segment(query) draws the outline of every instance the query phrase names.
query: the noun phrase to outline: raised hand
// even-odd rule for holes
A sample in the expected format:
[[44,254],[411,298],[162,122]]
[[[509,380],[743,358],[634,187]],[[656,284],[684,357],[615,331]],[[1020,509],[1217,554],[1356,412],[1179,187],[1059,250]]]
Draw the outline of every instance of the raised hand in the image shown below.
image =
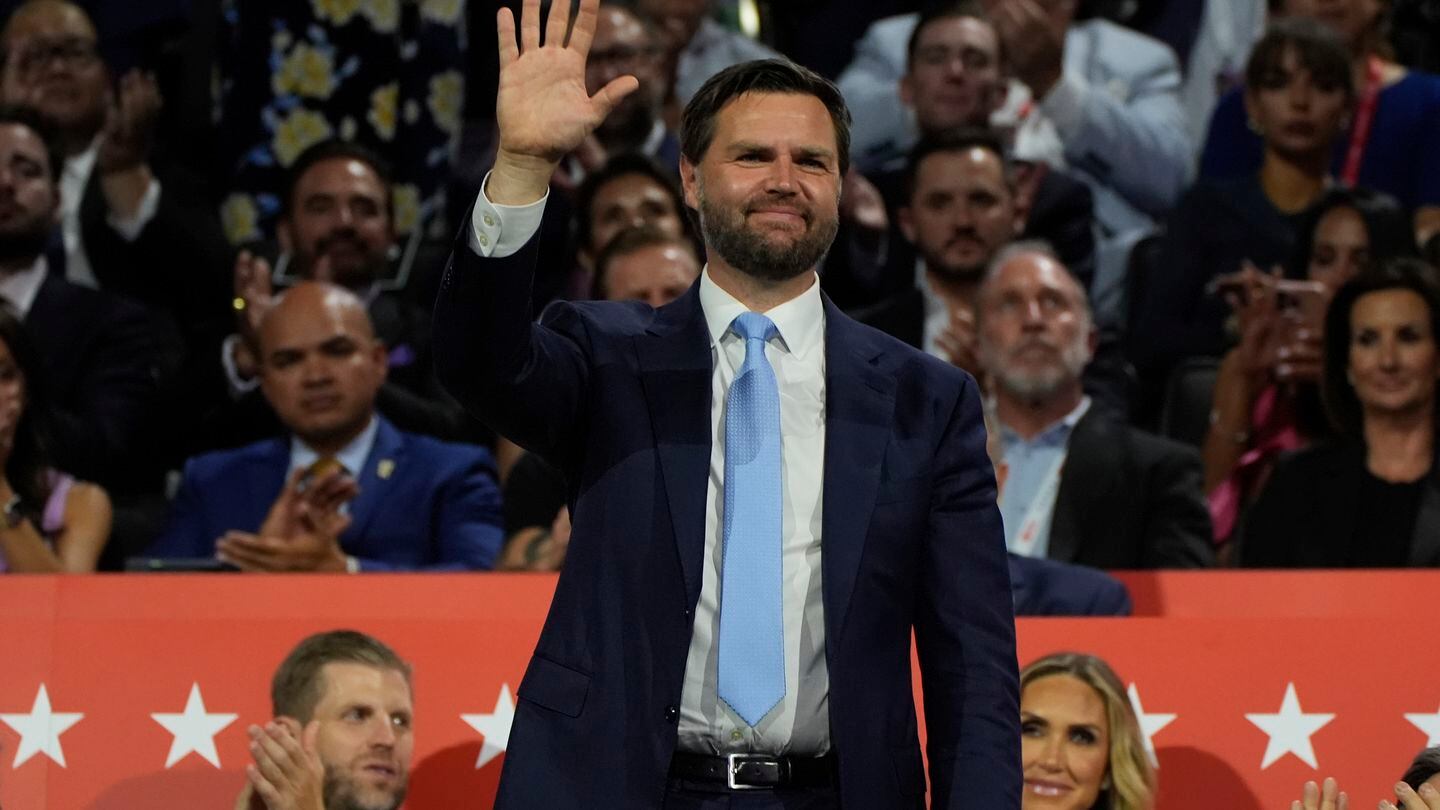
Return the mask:
[[1395,786],[1396,798],[1396,804],[1385,800],[1379,803],[1380,810],[1440,810],[1440,793],[1427,782],[1421,785],[1418,792],[1401,781]]
[[258,351],[258,331],[265,315],[273,305],[273,292],[271,280],[271,267],[267,261],[243,249],[237,256],[233,272],[233,286],[236,309],[236,322],[237,330],[246,346],[253,352]]
[[146,164],[153,141],[155,126],[162,104],[160,93],[153,75],[133,69],[122,78],[110,108],[98,150],[96,166],[103,175],[133,169]]
[[638,88],[638,80],[632,76],[617,77],[591,97],[585,87],[585,62],[595,30],[598,0],[582,0],[567,39],[570,2],[553,1],[542,44],[539,0],[523,0],[518,46],[513,15],[508,8],[500,9],[497,19],[500,71],[496,110],[500,147],[486,192],[493,202],[504,204],[526,204],[541,197],[557,163],[568,153],[577,148],[624,96]]
[[1348,810],[1348,795],[1338,790],[1336,779],[1326,778],[1322,786],[1312,781],[1307,782],[1304,787],[1302,799],[1292,802],[1291,810]]
[[248,783],[254,794],[259,796],[268,810],[324,810],[323,794],[325,770],[316,748],[319,722],[313,720],[301,730],[294,721],[283,719],[268,723],[265,727],[251,726],[248,731],[251,740],[250,747],[255,762],[246,769]]

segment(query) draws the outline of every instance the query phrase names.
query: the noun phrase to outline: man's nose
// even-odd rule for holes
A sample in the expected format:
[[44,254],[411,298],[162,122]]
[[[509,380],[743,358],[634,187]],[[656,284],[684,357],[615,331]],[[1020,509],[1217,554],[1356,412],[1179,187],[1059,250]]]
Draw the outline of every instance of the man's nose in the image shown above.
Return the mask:
[[769,178],[770,190],[782,192],[793,192],[795,186],[794,165],[789,156],[782,155],[771,163]]
[[397,738],[394,725],[389,719],[382,718],[375,725],[375,729],[371,736],[371,744],[374,746],[388,748],[393,747]]

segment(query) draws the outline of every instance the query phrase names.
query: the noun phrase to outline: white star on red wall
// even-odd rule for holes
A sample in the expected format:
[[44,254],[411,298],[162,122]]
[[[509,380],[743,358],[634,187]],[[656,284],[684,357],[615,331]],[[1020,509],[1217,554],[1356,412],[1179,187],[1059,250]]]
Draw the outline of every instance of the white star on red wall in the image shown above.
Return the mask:
[[1319,767],[1310,737],[1336,717],[1331,713],[1315,713],[1307,714],[1302,711],[1293,682],[1289,682],[1279,712],[1272,714],[1253,713],[1245,715],[1248,720],[1270,736],[1260,768],[1264,770],[1286,754],[1293,754],[1314,769]]
[[85,716],[81,713],[59,713],[53,711],[45,684],[41,682],[29,714],[0,714],[0,720],[20,734],[21,738],[12,767],[17,768],[36,754],[44,754],[62,767],[66,764],[59,736],[72,727]]
[[515,706],[508,683],[503,683],[493,712],[488,714],[462,714],[461,719],[484,736],[483,743],[475,765],[476,770],[481,768],[506,750],[515,711]]
[[214,736],[237,719],[238,714],[207,713],[198,683],[193,683],[183,712],[178,714],[168,713],[152,713],[151,717],[174,736],[165,765],[167,770],[190,753],[196,753],[216,768],[221,767]]

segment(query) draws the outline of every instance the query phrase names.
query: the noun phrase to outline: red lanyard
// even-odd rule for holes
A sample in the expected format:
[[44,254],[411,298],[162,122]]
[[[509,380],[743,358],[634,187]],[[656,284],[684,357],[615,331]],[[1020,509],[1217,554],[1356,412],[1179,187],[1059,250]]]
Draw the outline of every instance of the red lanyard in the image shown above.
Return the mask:
[[1348,187],[1354,187],[1357,181],[1364,152],[1370,136],[1383,76],[1383,64],[1379,58],[1373,56],[1368,59],[1366,85],[1358,103],[1355,119],[1344,165],[1341,175],[1341,182]]

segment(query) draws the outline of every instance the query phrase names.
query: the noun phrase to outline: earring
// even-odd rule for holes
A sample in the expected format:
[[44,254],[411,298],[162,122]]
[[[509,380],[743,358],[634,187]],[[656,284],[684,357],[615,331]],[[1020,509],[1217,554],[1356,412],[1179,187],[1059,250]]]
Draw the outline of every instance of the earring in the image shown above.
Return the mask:
[[1262,137],[1264,136],[1264,129],[1253,117],[1247,116],[1246,123],[1248,129],[1255,134]]
[[1107,773],[1102,781],[1101,786],[1101,790],[1107,791],[1111,789],[1112,784],[1111,780],[1111,776]]

